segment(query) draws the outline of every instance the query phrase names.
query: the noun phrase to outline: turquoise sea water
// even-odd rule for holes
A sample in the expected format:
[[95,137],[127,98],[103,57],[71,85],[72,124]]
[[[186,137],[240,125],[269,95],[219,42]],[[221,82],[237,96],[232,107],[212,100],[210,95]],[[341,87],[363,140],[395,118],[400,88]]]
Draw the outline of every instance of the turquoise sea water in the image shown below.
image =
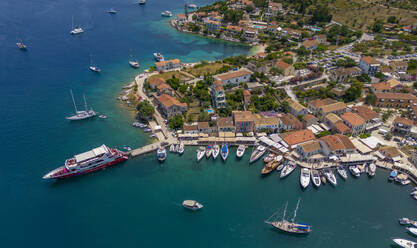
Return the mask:
[[[83,0],[52,0],[20,1],[2,0],[0,4],[2,11],[0,18],[0,125],[1,156],[0,171],[1,218],[0,237],[2,247],[215,247],[389,247],[391,236],[412,238],[397,223],[397,218],[404,216],[416,218],[416,202],[409,197],[410,187],[400,187],[386,182],[387,171],[379,171],[374,179],[363,177],[344,182],[339,179],[338,187],[324,186],[317,190],[311,187],[302,192],[298,182],[299,170],[281,181],[276,173],[265,178],[260,177],[261,161],[249,166],[247,153],[241,161],[235,159],[233,150],[227,162],[207,160],[196,163],[194,148],[188,148],[182,157],[172,155],[162,164],[157,163],[153,153],[92,174],[55,182],[41,180],[42,175],[59,166],[70,156],[103,144],[121,147],[126,144],[135,147],[148,143],[147,135],[131,127],[133,113],[118,104],[116,99],[123,85],[131,81],[139,71],[128,67],[129,49],[140,62],[142,70],[153,64],[152,52],[162,52],[168,58],[178,58],[186,62],[220,59],[227,56],[248,53],[248,47],[179,33],[169,27],[160,12],[166,10],[181,11],[184,1],[148,0],[147,6],[139,7],[134,0]],[[300,196],[302,200],[297,219],[313,225],[313,232],[308,236],[296,237],[274,231],[262,222],[287,201],[291,212]],[[81,101],[83,92],[96,110],[109,116],[106,120],[96,119],[72,124],[63,118],[73,110],[69,90],[73,88],[77,101]],[[180,204],[185,199],[196,199],[206,205],[202,211],[193,213],[184,210]],[[72,15],[86,32],[79,36],[69,36]],[[88,70],[90,53],[103,71],[98,75]],[[15,45],[17,35],[30,47],[27,52],[18,51]],[[112,17],[104,11],[112,7],[120,12]],[[196,1],[200,6],[211,1]]]

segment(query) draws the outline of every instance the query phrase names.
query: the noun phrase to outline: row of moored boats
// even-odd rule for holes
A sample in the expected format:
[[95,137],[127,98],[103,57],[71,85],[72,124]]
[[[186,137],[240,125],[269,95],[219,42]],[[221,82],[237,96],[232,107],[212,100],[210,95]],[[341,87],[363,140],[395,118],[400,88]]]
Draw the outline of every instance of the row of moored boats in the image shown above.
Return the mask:
[[[415,237],[417,237],[417,221],[409,219],[409,218],[404,217],[399,219],[399,223],[404,226],[405,226],[409,233]],[[393,241],[399,246],[405,248],[417,248],[417,242],[412,241],[405,239],[398,238],[394,238]],[[413,189],[415,190],[413,191],[417,191],[417,187]]]

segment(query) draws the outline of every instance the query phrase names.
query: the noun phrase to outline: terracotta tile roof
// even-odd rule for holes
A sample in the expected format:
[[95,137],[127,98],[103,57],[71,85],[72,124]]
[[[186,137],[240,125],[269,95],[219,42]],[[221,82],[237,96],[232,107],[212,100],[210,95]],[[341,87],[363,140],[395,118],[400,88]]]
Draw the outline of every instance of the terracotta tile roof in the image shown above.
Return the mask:
[[180,63],[180,60],[178,59],[170,59],[172,60],[168,60],[157,62],[155,62],[155,66],[158,67],[162,67],[167,65],[168,64],[173,63],[171,64],[176,64]]
[[166,83],[165,79],[164,79],[160,77],[151,77],[147,79],[147,81],[152,87],[156,87],[161,84]]
[[189,124],[188,126],[188,124],[184,124],[183,129],[185,131],[196,131],[198,130],[198,126],[194,123],[193,124]]
[[289,100],[288,101],[290,108],[294,109],[297,112],[299,112],[305,109],[305,107],[298,102],[291,99]]
[[362,125],[366,124],[365,123],[365,122],[358,114],[351,112],[346,112],[342,114],[341,117],[344,121],[348,123],[352,126],[354,127]]
[[355,147],[351,141],[347,136],[339,134],[335,134],[333,135],[325,136],[319,139],[322,140],[324,142],[329,149],[330,151],[343,150],[348,150],[355,149]]
[[198,122],[197,125],[198,125],[198,129],[208,129],[209,127],[209,123],[207,122]]
[[254,119],[254,117],[250,111],[232,111],[232,114],[235,122],[244,122],[253,121]]
[[379,64],[381,63],[372,57],[370,56],[364,56],[366,57],[362,57],[361,60],[370,65],[375,64]]
[[303,120],[305,121],[309,121],[314,119],[318,119],[313,115],[311,114],[307,114],[303,116]]
[[280,117],[281,122],[286,126],[292,126],[293,129],[298,130],[296,129],[300,129],[304,126],[302,124],[297,117],[292,114],[291,114],[287,113],[289,114],[284,114],[284,115]]
[[334,124],[334,128],[336,132],[341,133],[343,134],[348,133],[350,132],[350,128],[343,123],[343,121],[339,121]]
[[411,120],[406,118],[401,117],[397,117],[394,121],[394,123],[398,123],[409,126],[413,126],[414,124],[415,123]]
[[220,128],[234,127],[234,125],[232,117],[220,117],[218,118],[217,119],[217,126]]
[[333,124],[333,125],[340,121],[342,121],[342,119],[340,117],[333,113],[329,113],[331,114],[328,114],[324,117],[329,121]]
[[162,83],[158,85],[157,88],[157,89],[161,91],[167,89],[168,89],[172,90],[171,86],[165,83]]
[[260,58],[264,58],[268,55],[264,52],[260,52],[256,54],[256,57]]
[[360,106],[356,106],[351,109],[354,111],[366,121],[372,120],[376,118],[379,118],[379,114],[367,106],[364,105]]
[[243,95],[246,96],[251,96],[251,94],[249,90],[245,89],[243,92]]
[[213,82],[213,85],[214,89],[216,92],[220,91],[224,91],[223,84],[223,82],[219,80],[217,80]]
[[337,102],[335,103],[323,106],[319,109],[321,109],[323,113],[328,113],[337,111],[341,110],[346,109],[346,104],[342,102]]
[[328,105],[334,103],[338,102],[330,98],[326,98],[324,99],[317,99],[313,100],[308,104],[311,104],[313,107],[318,108],[322,106]]
[[383,147],[379,149],[384,155],[390,158],[397,157],[397,156],[401,156],[401,154],[399,150],[395,147]]
[[254,115],[255,126],[256,125],[260,126],[265,125],[278,125],[278,118],[272,117],[265,117],[261,115],[257,114],[258,115]]
[[412,94],[406,93],[386,93],[382,92],[380,93],[375,93],[375,96],[380,99],[384,99],[391,100],[389,99],[398,100],[417,100],[417,97]]
[[278,60],[276,64],[276,67],[280,69],[284,70],[290,67],[291,65],[281,60]]
[[289,51],[285,52],[282,54],[285,56],[295,56],[296,54],[296,53]]
[[298,144],[315,139],[314,133],[311,130],[307,129],[303,129],[305,130],[301,130],[283,133],[279,134],[284,141],[290,146]]
[[177,14],[177,18],[180,19],[185,19],[186,18],[185,14],[179,13],[181,14]]
[[304,151],[305,152],[307,153],[316,151],[321,150],[321,145],[319,141],[315,140],[310,140],[312,141],[309,141],[299,145]]
[[177,100],[177,99],[166,94],[162,94],[158,99],[159,102],[167,108],[168,108],[174,105],[182,107],[187,107],[187,105],[186,103],[182,103]]
[[235,71],[233,71],[221,74],[215,75],[221,80],[227,80],[243,76],[247,76],[252,74],[253,73],[249,70],[245,68],[242,68],[242,69]]
[[390,90],[391,88],[391,87],[390,83],[386,82],[378,82],[380,83],[376,83],[371,86],[376,90]]
[[226,29],[229,30],[239,32],[243,31],[242,30],[242,28],[240,26],[228,25]]
[[306,40],[301,44],[306,48],[310,48],[314,46],[316,46],[320,43],[316,40]]

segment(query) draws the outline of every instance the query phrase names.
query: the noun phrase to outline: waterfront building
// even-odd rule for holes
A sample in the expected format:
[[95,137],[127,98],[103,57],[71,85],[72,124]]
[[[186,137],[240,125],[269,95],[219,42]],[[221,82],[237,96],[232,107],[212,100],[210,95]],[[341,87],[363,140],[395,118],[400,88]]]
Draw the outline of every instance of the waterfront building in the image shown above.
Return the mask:
[[281,60],[278,60],[275,65],[276,67],[277,68],[283,72],[281,73],[285,76],[290,76],[294,75],[294,67],[291,65]]
[[221,26],[219,21],[211,20],[212,19],[208,19],[205,21],[206,29],[207,31],[213,33],[215,33],[219,31],[220,27]]
[[243,82],[249,82],[251,77],[252,73],[251,71],[245,68],[240,69],[235,71],[232,71],[220,74],[214,76],[214,78],[223,82],[223,85],[231,84],[236,85]]
[[308,110],[302,105],[299,102],[292,99],[288,99],[290,100],[287,100],[289,104],[289,109],[291,114],[296,115],[294,116],[304,115],[308,113]]
[[227,33],[231,36],[240,36],[240,33],[241,35],[243,29],[241,28],[243,27],[232,25],[228,25],[226,28]]
[[375,129],[382,125],[382,119],[381,119],[379,114],[367,106],[366,105],[362,105],[360,106],[356,106],[352,108],[352,111],[356,113],[365,121],[366,125],[365,130],[366,128],[366,131],[374,130]]
[[188,104],[179,102],[177,99],[166,94],[162,94],[160,97],[156,98],[156,101],[161,112],[165,117],[169,117],[174,116],[178,114],[182,114],[187,111],[187,105]]
[[199,133],[210,134],[216,131],[216,130],[211,127],[210,128],[209,122],[198,122],[197,125]]
[[234,124],[233,122],[233,118],[231,117],[218,117],[217,120],[217,130],[219,133],[222,132],[235,132],[236,129]]
[[401,155],[400,151],[395,147],[385,146],[387,147],[383,147],[379,148],[379,152],[384,156],[384,160],[391,162],[396,162],[400,161],[402,156]]
[[160,85],[164,83],[166,83],[165,79],[162,78],[157,76],[152,76],[145,80],[147,81],[149,85],[152,90],[156,90],[156,88]]
[[327,155],[330,156],[334,155],[337,156],[342,156],[356,152],[356,148],[352,142],[347,136],[339,134],[333,134],[335,135],[330,135],[322,137],[319,140],[321,141],[325,148]]
[[378,71],[380,66],[380,62],[375,59],[374,58],[369,56],[364,56],[366,57],[362,57],[359,62],[359,68],[361,68],[364,73],[369,75],[373,75]]
[[192,123],[190,124],[184,124],[183,127],[183,133],[188,135],[191,134],[198,134],[199,132],[197,123]]
[[365,122],[358,114],[351,112],[345,112],[345,113],[341,115],[341,117],[345,124],[350,128],[350,132],[352,136],[355,136],[364,132],[365,130]]
[[255,128],[255,126],[254,117],[250,111],[232,111],[232,115],[235,126],[235,131],[240,133],[244,133],[253,132]]
[[321,153],[323,152],[321,142],[318,140],[311,140],[297,146],[296,150],[299,155],[299,156],[302,161],[313,162],[317,162],[322,161],[326,158],[325,154]]
[[257,114],[258,115],[254,115],[255,127],[255,131],[258,132],[269,130],[270,131],[276,131],[279,127],[279,122],[278,118],[272,117],[267,117]]
[[280,117],[279,118],[279,128],[282,130],[288,131],[295,130],[299,130],[303,129],[303,125],[301,121],[295,116],[292,114],[289,113],[285,114]]
[[157,93],[159,96],[163,94],[168,94],[166,95],[174,96],[174,91],[168,84],[164,83],[160,84],[156,87]]
[[163,61],[155,62],[155,66],[157,71],[162,72],[170,70],[179,69],[183,66],[182,65],[179,59],[174,59],[170,60],[167,60]]
[[401,117],[397,117],[393,122],[393,132],[394,132],[405,135],[410,134],[411,130],[414,125],[414,123],[412,120],[405,118]]
[[214,81],[212,86],[211,87],[211,97],[213,102],[213,106],[217,109],[218,108],[225,108],[226,106],[226,101],[225,92],[223,86],[223,82],[219,80],[215,80],[217,81]]
[[176,20],[180,22],[182,22],[186,21],[186,17],[185,14],[180,13],[176,15]]
[[381,92],[383,93],[374,93],[375,99],[375,103],[374,101],[375,106],[379,107],[390,108],[408,108],[411,102],[417,102],[417,97],[412,94],[408,93],[387,93]]
[[304,143],[308,141],[315,140],[315,138],[314,134],[311,130],[307,129],[306,129],[301,130],[288,132],[278,134],[286,144],[293,149],[298,145]]

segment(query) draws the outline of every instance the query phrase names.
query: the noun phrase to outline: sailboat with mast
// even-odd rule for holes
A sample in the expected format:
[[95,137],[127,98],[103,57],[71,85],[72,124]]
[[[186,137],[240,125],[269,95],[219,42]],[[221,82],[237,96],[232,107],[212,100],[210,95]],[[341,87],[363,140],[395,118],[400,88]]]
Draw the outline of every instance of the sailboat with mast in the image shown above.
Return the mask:
[[84,32],[84,30],[79,26],[78,25],[74,27],[74,16],[72,16],[72,28],[70,32],[71,35],[75,35],[80,34]]
[[27,50],[27,47],[23,42],[21,38],[17,38],[17,41],[16,46],[21,50],[25,50],[23,51]]
[[290,221],[286,220],[286,214],[288,203],[289,202],[286,202],[282,219],[280,220],[276,218],[277,212],[276,212],[268,218],[265,222],[266,223],[271,225],[277,229],[278,229],[285,232],[297,234],[307,234],[311,232],[312,228],[310,225],[301,223],[296,223],[295,220],[299,206],[300,201],[299,197],[297,204],[293,217]]
[[101,72],[101,69],[97,66],[93,64],[93,59],[91,54],[90,56],[90,65],[89,69],[94,72]]
[[85,95],[83,96],[84,100],[84,104],[85,110],[78,110],[75,102],[72,90],[70,90],[70,92],[72,99],[75,111],[75,115],[66,117],[67,120],[71,120],[71,121],[87,119],[92,117],[96,116],[96,113],[92,108],[88,109],[88,105],[87,104]]

